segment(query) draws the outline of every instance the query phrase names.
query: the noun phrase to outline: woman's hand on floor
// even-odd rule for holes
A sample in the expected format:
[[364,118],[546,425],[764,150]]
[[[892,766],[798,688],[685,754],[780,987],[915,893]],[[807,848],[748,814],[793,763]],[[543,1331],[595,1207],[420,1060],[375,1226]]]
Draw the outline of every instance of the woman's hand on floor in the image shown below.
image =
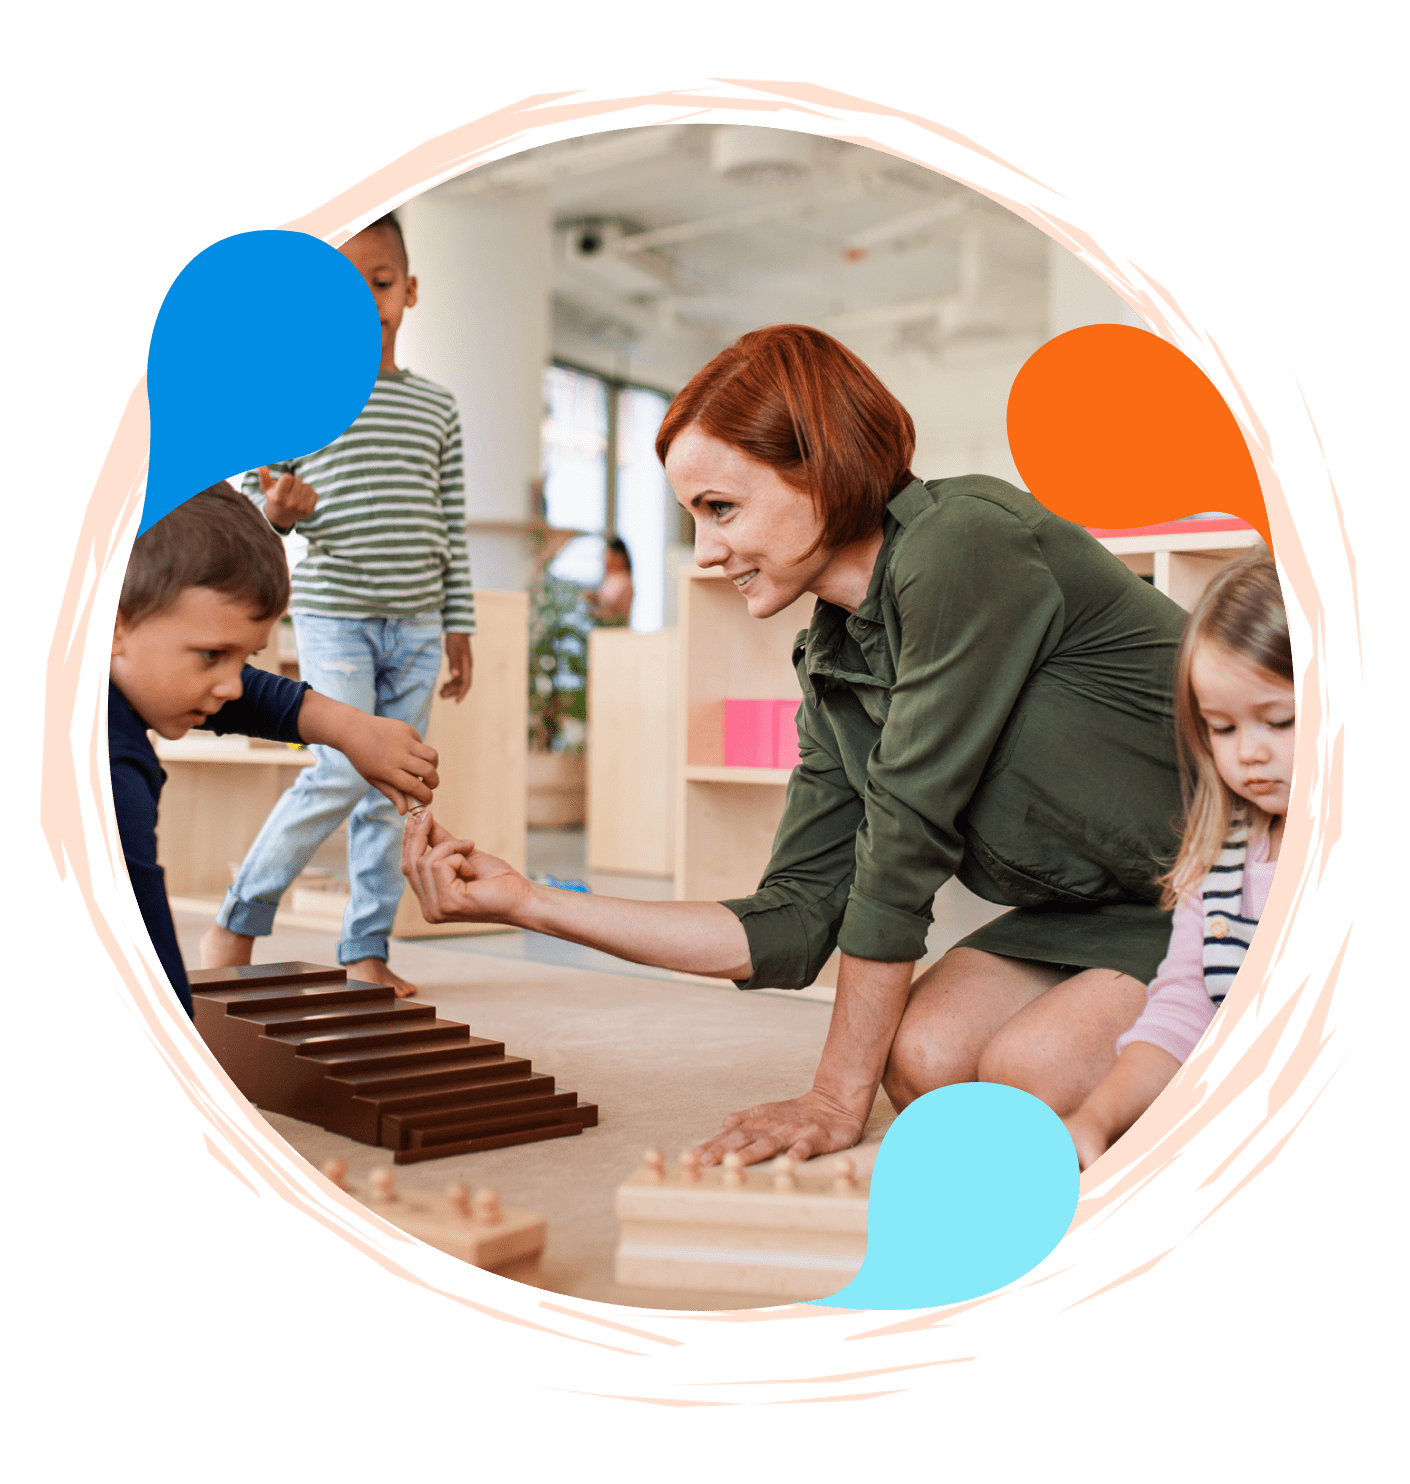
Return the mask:
[[850,1149],[859,1142],[866,1119],[815,1089],[801,1097],[780,1102],[764,1104],[727,1116],[718,1135],[698,1146],[701,1164],[707,1166],[721,1163],[726,1154],[737,1151],[748,1165],[782,1154],[800,1161]]
[[411,813],[404,828],[402,870],[416,894],[425,920],[431,923],[458,921],[481,922],[514,922],[527,905],[533,888],[529,881],[503,861],[476,848],[473,841],[456,839],[427,812]]

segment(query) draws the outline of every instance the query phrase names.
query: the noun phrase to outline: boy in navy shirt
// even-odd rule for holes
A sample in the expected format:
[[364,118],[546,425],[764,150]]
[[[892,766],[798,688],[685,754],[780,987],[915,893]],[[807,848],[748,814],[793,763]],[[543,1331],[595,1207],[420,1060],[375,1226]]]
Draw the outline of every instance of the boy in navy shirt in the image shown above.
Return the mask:
[[404,812],[414,803],[428,803],[438,782],[436,753],[407,722],[373,716],[320,695],[305,684],[250,667],[247,658],[265,647],[270,631],[289,603],[289,576],[282,543],[254,506],[225,483],[195,495],[150,528],[135,543],[122,590],[112,649],[108,720],[110,763],[116,819],[131,883],[154,946],[184,1008],[191,1014],[190,994],[157,858],[157,805],[165,778],[147,732],[175,740],[192,728],[328,746],[341,750],[361,775]]

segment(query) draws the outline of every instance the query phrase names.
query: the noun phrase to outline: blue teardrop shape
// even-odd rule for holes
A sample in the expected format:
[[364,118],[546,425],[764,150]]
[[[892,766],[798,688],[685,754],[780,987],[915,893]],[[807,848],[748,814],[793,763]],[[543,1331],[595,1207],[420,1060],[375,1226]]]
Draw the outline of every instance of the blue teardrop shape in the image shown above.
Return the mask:
[[219,241],[193,258],[170,287],[158,314],[149,349],[147,385],[151,424],[149,472],[140,530],[144,530],[192,495],[242,470],[307,454],[327,445],[353,422],[370,396],[381,358],[381,326],[376,304],[362,276],[343,254],[310,234],[272,230],[244,233]]
[[1080,1175],[1075,1149],[1062,1121],[1041,1101],[1017,1089],[993,1083],[964,1083],[935,1090],[910,1103],[888,1130],[876,1157],[869,1200],[867,1253],[859,1274],[841,1291],[818,1302],[828,1306],[885,1310],[942,1306],[972,1299],[1007,1285],[1031,1270],[1054,1249],[1070,1225],[1078,1197]]

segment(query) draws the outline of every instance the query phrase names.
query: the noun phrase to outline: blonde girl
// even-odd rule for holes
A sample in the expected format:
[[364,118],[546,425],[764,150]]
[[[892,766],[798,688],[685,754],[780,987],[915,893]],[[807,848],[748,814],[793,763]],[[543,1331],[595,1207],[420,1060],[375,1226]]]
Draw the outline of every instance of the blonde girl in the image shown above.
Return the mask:
[[1148,989],[1145,1011],[1118,1040],[1115,1067],[1066,1121],[1084,1170],[1147,1109],[1194,1048],[1232,983],[1264,906],[1280,846],[1289,795],[1294,739],[1294,687],[1288,628],[1273,558],[1262,548],[1227,566],[1211,583],[1189,622],[1176,658],[1175,724],[1186,799],[1185,829],[1175,865],[1159,882],[1174,913],[1169,951]]

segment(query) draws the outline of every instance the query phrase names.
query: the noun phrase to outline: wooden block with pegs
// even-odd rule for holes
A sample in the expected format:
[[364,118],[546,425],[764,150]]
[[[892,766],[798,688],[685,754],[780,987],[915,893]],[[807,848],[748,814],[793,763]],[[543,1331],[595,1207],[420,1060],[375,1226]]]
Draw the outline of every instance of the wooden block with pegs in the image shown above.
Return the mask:
[[669,1169],[659,1148],[647,1150],[642,1165],[618,1190],[616,1206],[620,1232],[615,1279],[625,1286],[682,1288],[785,1300],[823,1298],[843,1287],[857,1273],[865,1256],[869,1175],[858,1179],[853,1161],[846,1157],[821,1158],[803,1165],[784,1159],[746,1169],[737,1155],[727,1156],[724,1165],[703,1169],[689,1150]]
[[440,1195],[397,1189],[391,1165],[379,1167],[362,1186],[346,1180],[346,1162],[335,1158],[324,1166],[323,1174],[369,1209],[417,1239],[470,1264],[526,1284],[538,1285],[546,1231],[545,1218],[533,1212],[501,1207],[497,1191],[485,1186],[473,1192],[465,1182],[456,1182]]

